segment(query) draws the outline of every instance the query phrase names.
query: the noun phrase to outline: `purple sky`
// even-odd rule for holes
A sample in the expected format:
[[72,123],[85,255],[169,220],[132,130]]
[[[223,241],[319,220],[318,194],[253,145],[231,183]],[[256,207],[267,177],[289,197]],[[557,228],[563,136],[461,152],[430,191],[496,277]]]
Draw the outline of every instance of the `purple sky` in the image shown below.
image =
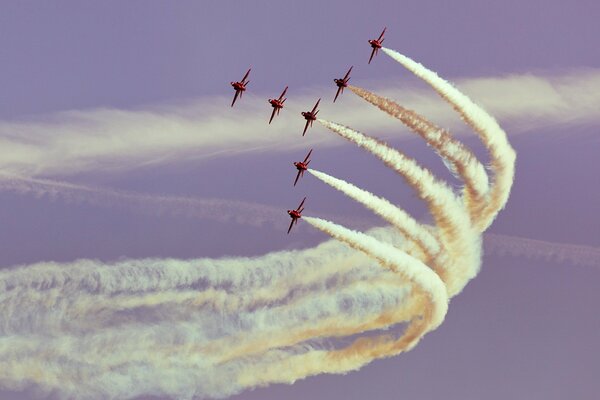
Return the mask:
[[[208,2],[108,1],[91,5],[73,1],[39,2],[3,2],[0,6],[0,119],[26,121],[59,111],[104,107],[127,109],[232,93],[229,84],[252,65],[251,91],[276,94],[287,84],[291,91],[311,86],[325,86],[354,64],[353,82],[404,80],[409,73],[382,53],[367,67],[369,52],[367,41],[387,26],[386,45],[410,56],[448,78],[491,76],[531,72],[540,74],[600,67],[600,53],[593,47],[600,34],[600,5],[595,1],[506,1],[501,2],[461,1],[448,2],[376,1],[354,6],[340,1],[322,2]],[[483,399],[593,399],[600,388],[597,365],[600,297],[597,287],[598,268],[574,266],[559,260],[549,263],[523,257],[491,255],[484,258],[482,271],[452,303],[445,322],[408,354],[374,363],[346,376],[317,376],[289,385],[276,385],[239,394],[233,399],[388,399],[407,398]],[[44,261],[68,261],[84,257],[110,261],[123,257],[216,257],[228,255],[259,255],[274,250],[307,247],[325,240],[325,236],[303,226],[288,237],[268,226],[258,227],[191,219],[169,214],[158,216],[115,207],[102,207],[0,192],[0,267]],[[516,179],[511,199],[489,232],[556,242],[600,247],[600,193],[598,123],[574,124],[531,132],[510,139],[518,154]],[[310,210],[376,219],[359,206],[308,176],[292,191],[290,164],[296,153],[267,153],[157,166],[116,173],[90,172],[68,178],[74,182],[142,192],[246,200],[288,209],[304,194],[310,195]],[[398,178],[369,156],[349,145],[314,152],[317,165],[406,207],[418,217],[427,212]],[[448,176],[432,151],[416,139],[392,142],[443,176]],[[0,392],[1,399],[35,399],[33,392]],[[471,137],[465,140],[482,155],[481,146]],[[321,126],[309,133],[327,134]]]

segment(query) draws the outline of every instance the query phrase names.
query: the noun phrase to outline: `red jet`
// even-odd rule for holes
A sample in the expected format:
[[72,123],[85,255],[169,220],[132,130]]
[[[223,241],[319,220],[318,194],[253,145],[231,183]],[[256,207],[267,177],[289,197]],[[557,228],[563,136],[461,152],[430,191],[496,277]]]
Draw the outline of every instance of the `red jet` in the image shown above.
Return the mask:
[[382,44],[384,40],[383,37],[386,29],[384,26],[384,29],[378,39],[376,39],[368,40],[368,42],[371,46],[373,49],[368,63],[370,64],[371,61],[374,56],[378,54],[378,50],[382,47]]
[[309,158],[313,150],[311,149],[305,158],[304,161],[300,162],[294,162],[293,164],[296,168],[298,171],[297,175],[294,182],[294,186],[295,186],[300,177],[303,176],[304,172],[308,169],[308,166],[310,162]]
[[232,108],[235,103],[239,95],[240,99],[241,98],[243,93],[246,89],[246,85],[250,82],[246,81],[247,77],[248,77],[251,70],[250,68],[246,73],[241,81],[235,82],[230,82],[231,86],[235,89],[236,92],[233,100],[231,106]]
[[333,102],[335,102],[340,92],[343,93],[344,89],[344,88],[348,86],[348,82],[350,78],[349,76],[353,66],[350,67],[350,68],[344,77],[345,78],[338,79],[334,79],[334,81],[338,88]]
[[306,199],[306,197],[305,197],[300,204],[297,209],[293,210],[287,210],[287,212],[292,219],[292,220],[288,229],[287,233],[289,234],[294,224],[297,224],[298,220],[302,217],[301,213],[305,209],[302,207]]
[[306,119],[306,123],[302,136],[304,136],[309,126],[309,124],[312,128],[312,123],[317,119],[317,115],[319,111],[317,108],[321,99],[319,98],[314,107],[312,110],[313,111],[301,112],[301,115]]
[[287,91],[288,87],[286,86],[284,90],[281,94],[278,99],[269,99],[268,101],[271,105],[273,107],[273,111],[270,118],[269,123],[270,124],[276,114],[279,115],[279,111],[284,107],[284,103],[286,99],[284,97]]

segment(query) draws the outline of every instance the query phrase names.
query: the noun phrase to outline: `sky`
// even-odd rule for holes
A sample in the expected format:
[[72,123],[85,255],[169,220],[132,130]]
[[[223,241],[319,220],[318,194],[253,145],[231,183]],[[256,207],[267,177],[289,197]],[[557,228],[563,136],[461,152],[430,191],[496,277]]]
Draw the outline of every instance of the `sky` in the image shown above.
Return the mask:
[[[480,142],[432,90],[383,53],[368,66],[368,41],[387,27],[385,45],[415,59],[452,81],[499,119],[518,155],[512,196],[488,232],[509,237],[516,244],[521,238],[547,242],[546,254],[485,245],[481,272],[451,303],[444,323],[406,354],[374,362],[348,375],[316,375],[290,385],[276,384],[234,394],[232,400],[321,398],[326,399],[398,398],[501,399],[511,398],[592,399],[600,387],[596,380],[600,299],[596,283],[600,256],[582,263],[570,244],[592,254],[600,251],[599,127],[600,54],[593,46],[600,33],[600,5],[593,1],[508,1],[500,2],[474,1],[376,1],[360,4],[337,1],[323,2],[144,1],[83,3],[71,1],[37,2],[6,1],[0,4],[0,150],[0,172],[115,191],[114,195],[86,196],[75,190],[42,191],[6,189],[0,191],[0,269],[42,262],[69,262],[84,258],[104,262],[155,257],[180,259],[260,256],[273,251],[311,248],[328,238],[302,222],[288,237],[286,210],[308,195],[307,210],[356,227],[382,225],[371,213],[308,175],[293,189],[293,162],[314,147],[313,162],[318,168],[391,200],[422,220],[431,220],[425,207],[399,178],[369,155],[316,125],[301,139],[301,112],[322,96],[322,115],[380,137],[419,160],[437,175],[459,186],[430,148],[392,119],[383,117],[348,91],[333,105],[334,79],[354,65],[351,83],[389,95],[455,132],[483,161],[488,158]],[[1,399],[61,398],[57,392],[39,394],[33,386],[8,387],[0,382]],[[287,109],[269,126],[267,98],[277,96],[285,86],[289,86]],[[231,109],[231,82],[252,67],[248,93]],[[190,206],[189,199],[215,199],[241,215],[226,218],[215,215],[214,206]],[[245,214],[247,202],[255,205],[263,220]],[[143,194],[147,201],[139,203],[122,194]],[[272,219],[280,209],[282,222]],[[139,399],[168,399],[159,395]]]

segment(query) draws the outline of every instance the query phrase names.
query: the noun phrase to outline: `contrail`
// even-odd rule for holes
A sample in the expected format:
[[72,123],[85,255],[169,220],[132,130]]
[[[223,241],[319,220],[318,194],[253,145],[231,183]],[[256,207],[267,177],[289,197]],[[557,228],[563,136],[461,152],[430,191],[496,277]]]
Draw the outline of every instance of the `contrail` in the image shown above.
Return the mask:
[[516,257],[522,257],[530,259],[539,259],[549,262],[596,267],[600,267],[600,248],[590,246],[543,241],[534,239],[512,236],[486,233],[484,236],[484,246],[487,253],[501,256],[506,255]]
[[[444,251],[437,238],[423,225],[418,222],[404,210],[391,204],[390,202],[371,193],[342,180],[313,169],[306,170],[320,180],[332,187],[342,192],[351,198],[360,203],[384,219],[398,229],[409,241],[413,242],[425,257],[422,261],[426,263],[440,257],[439,253]],[[439,265],[436,269],[442,272]]]
[[[127,207],[133,211],[154,215],[171,214],[203,219],[214,219],[225,222],[230,221],[240,224],[247,224],[253,226],[263,226],[269,224],[277,229],[281,229],[281,210],[275,207],[262,204],[234,201],[223,199],[201,199],[190,197],[180,197],[168,195],[154,195],[75,184],[59,181],[4,174],[0,174],[0,189],[22,194],[32,194],[37,197],[61,198],[68,202],[83,203],[101,207],[111,206],[120,207]],[[495,254],[512,254],[514,249],[516,255],[532,258],[546,258],[550,261],[555,260],[560,262],[564,260],[579,265],[600,266],[600,257],[596,248],[577,245],[542,241],[530,238],[493,234],[486,234],[484,242],[486,251],[491,251]],[[371,220],[328,215],[327,218],[333,219],[362,228],[367,228],[375,225]],[[255,220],[253,215],[259,215]]]
[[476,216],[489,189],[488,177],[483,165],[463,143],[455,139],[448,131],[437,126],[421,115],[398,104],[393,101],[361,88],[350,85],[348,87],[351,91],[393,117],[399,120],[414,132],[421,136],[442,157],[452,173],[459,176],[465,182],[465,203],[470,212],[472,219]]
[[442,98],[452,105],[462,118],[469,125],[477,132],[490,154],[492,170],[494,175],[487,204],[474,225],[481,233],[490,226],[498,212],[503,209],[508,199],[514,178],[514,166],[516,158],[516,153],[508,141],[506,133],[499,125],[495,119],[463,93],[459,91],[451,84],[440,77],[434,72],[428,69],[421,64],[393,50],[385,48],[381,49],[388,55],[431,86]]
[[419,165],[416,161],[378,141],[348,127],[318,118],[319,122],[332,131],[372,153],[389,167],[404,177],[408,184],[416,190],[420,198],[426,202],[430,211],[434,218],[440,240],[450,255],[450,259],[458,261],[457,265],[446,265],[447,270],[443,277],[451,297],[460,292],[469,280],[476,276],[480,265],[480,238],[472,228],[470,218],[466,210],[452,190],[446,183],[438,180],[426,169]]
[[[36,178],[0,172],[0,190],[20,194],[28,194],[38,197],[47,197],[53,199],[61,199],[67,203],[84,204],[99,207],[107,207],[124,208],[134,212],[149,215],[169,215],[217,221],[227,223],[234,223],[256,227],[271,226],[278,230],[285,231],[285,224],[281,224],[281,210],[275,207],[252,202],[213,198],[201,198],[142,193],[98,187],[48,179]],[[323,217],[334,218],[347,224],[365,229],[374,226],[370,220],[354,217],[350,218],[346,216],[318,215]]]

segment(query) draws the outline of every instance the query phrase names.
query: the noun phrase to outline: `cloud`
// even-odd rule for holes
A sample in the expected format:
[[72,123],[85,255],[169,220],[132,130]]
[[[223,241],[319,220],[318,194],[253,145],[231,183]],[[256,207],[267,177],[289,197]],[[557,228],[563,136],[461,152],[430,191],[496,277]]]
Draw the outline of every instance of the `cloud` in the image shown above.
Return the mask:
[[[230,96],[208,97],[182,103],[125,110],[102,108],[98,109],[67,111],[20,120],[0,122],[0,171],[35,176],[48,176],[94,170],[118,170],[177,160],[226,156],[244,152],[283,151],[306,146],[336,146],[343,142],[316,129],[310,131],[299,141],[304,122],[298,113],[310,107],[326,88],[308,88],[300,91],[290,91],[286,107],[271,125],[267,124],[270,111],[265,100],[268,96],[250,93],[234,108],[229,107]],[[558,124],[579,124],[600,122],[600,69],[589,69],[549,75],[539,74],[516,74],[499,77],[470,78],[458,80],[458,87],[496,116],[512,135]],[[331,120],[344,120],[348,125],[364,127],[384,138],[399,137],[399,123],[392,118],[381,118],[380,112],[348,92],[335,105],[325,98],[321,105],[321,115]],[[391,86],[368,81],[380,94],[390,97],[434,120],[443,127],[456,128],[463,125],[452,110],[427,89],[412,82]]]

